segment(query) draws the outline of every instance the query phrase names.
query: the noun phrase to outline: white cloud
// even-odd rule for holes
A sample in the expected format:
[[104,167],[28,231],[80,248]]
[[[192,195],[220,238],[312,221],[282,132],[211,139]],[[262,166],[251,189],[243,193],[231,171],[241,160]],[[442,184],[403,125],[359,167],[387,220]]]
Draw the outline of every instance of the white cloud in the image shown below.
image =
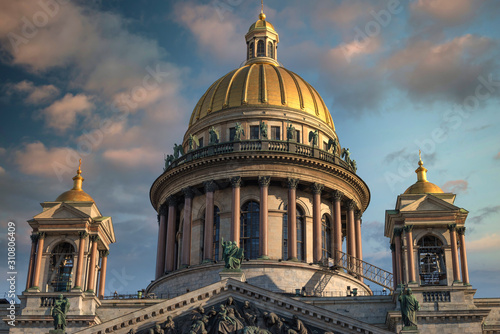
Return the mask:
[[60,92],[58,88],[53,85],[47,85],[35,86],[33,82],[25,80],[10,86],[9,88],[14,91],[20,93],[27,95],[25,102],[31,104],[39,104],[49,102],[59,95]]
[[65,131],[74,126],[77,120],[77,116],[84,114],[90,111],[95,107],[89,97],[83,94],[79,94],[75,95],[68,93],[61,99],[55,102],[43,110],[42,113],[45,119],[47,126],[61,132]]
[[146,167],[156,171],[160,171],[163,158],[162,152],[150,148],[140,147],[142,148],[122,149],[111,149],[103,152],[103,158],[109,161],[115,166],[123,167],[128,168],[133,168],[137,169]]
[[472,241],[468,241],[467,244],[467,251],[475,252],[478,251],[485,251],[492,252],[496,250],[500,250],[500,235],[495,233],[494,233],[487,235],[480,239]]
[[450,25],[461,23],[471,17],[484,1],[482,0],[419,0],[411,3],[410,7],[414,15],[426,15],[445,24]]
[[29,175],[33,175],[49,177],[59,176],[61,172],[61,168],[64,168],[64,172],[76,171],[78,164],[78,160],[81,156],[75,150],[65,147],[57,147],[48,149],[43,143],[39,141],[27,144],[20,150],[14,152],[14,160],[22,172]]

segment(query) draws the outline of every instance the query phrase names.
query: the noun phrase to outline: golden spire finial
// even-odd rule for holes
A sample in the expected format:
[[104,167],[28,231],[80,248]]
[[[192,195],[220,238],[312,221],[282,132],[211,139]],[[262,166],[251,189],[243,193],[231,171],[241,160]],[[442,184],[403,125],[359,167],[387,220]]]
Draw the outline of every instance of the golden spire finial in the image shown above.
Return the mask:
[[81,170],[81,159],[79,159],[79,166],[77,171],[77,175],[72,178],[74,182],[74,184],[72,190],[82,190],[82,183],[84,180],[82,176],[81,175],[82,171]]
[[421,158],[421,150],[419,150],[419,160],[418,164],[419,166],[415,171],[417,174],[417,178],[418,182],[428,182],[426,176],[427,169],[424,167],[423,166],[423,162]]
[[266,18],[266,14],[265,16],[264,9],[263,0],[261,0],[261,12],[259,16],[260,21],[261,20],[265,20]]

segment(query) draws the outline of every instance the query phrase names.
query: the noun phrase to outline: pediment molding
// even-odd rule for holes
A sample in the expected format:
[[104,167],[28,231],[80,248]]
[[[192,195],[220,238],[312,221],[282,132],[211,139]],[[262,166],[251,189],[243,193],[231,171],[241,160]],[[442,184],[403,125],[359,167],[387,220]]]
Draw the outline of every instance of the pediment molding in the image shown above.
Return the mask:
[[87,219],[91,217],[84,212],[74,207],[63,202],[59,204],[54,206],[47,210],[42,212],[34,217],[35,220],[42,220],[59,219],[57,220],[64,219]]
[[296,300],[292,298],[231,279],[227,279],[179,296],[122,316],[87,329],[75,332],[79,334],[99,334],[110,333],[125,334],[132,328],[141,330],[166,321],[167,316],[177,317],[190,312],[202,304],[203,307],[222,303],[230,296],[240,302],[248,300],[258,308],[264,310],[268,310],[281,316],[290,317],[296,315],[306,324],[313,324],[317,328],[326,332],[347,333],[384,334],[391,333],[386,330],[370,324]]
[[400,209],[400,213],[412,212],[439,211],[455,211],[460,209],[460,208],[443,200],[432,195],[428,194],[429,195],[424,196],[405,206]]

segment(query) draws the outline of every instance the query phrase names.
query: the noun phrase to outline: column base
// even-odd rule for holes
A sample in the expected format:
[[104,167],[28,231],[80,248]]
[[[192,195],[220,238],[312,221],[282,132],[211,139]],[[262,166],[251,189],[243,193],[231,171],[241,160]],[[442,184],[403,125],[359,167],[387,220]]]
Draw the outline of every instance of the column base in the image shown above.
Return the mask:
[[214,260],[210,259],[206,259],[202,261],[202,264],[210,263],[214,263]]
[[82,292],[83,290],[80,286],[76,286],[72,288],[71,291],[72,292]]
[[260,260],[269,260],[270,259],[267,255],[263,255],[257,258]]
[[455,280],[457,281],[453,281],[452,286],[459,285],[463,285],[463,282],[459,280]]
[[94,290],[90,289],[89,289],[85,291],[85,293],[89,293],[93,294],[96,292]]
[[28,289],[27,290],[27,291],[32,292],[39,292],[41,291],[39,287],[35,286],[33,286]]
[[403,327],[403,328],[400,332],[400,334],[419,334],[420,332],[417,327],[418,326],[406,326],[408,327]]
[[246,281],[246,277],[244,272],[239,269],[235,270],[225,269],[218,273],[221,279],[222,280],[230,278],[241,282],[245,282]]
[[294,257],[295,258],[290,258],[286,261],[299,262],[298,258]]

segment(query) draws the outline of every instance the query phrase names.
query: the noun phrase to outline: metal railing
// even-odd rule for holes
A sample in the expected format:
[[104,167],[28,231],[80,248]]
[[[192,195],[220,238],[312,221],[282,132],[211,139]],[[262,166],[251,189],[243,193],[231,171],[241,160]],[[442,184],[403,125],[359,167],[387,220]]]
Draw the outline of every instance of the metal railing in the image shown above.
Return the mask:
[[339,156],[312,146],[302,144],[292,141],[268,140],[262,140],[247,140],[227,142],[212,144],[190,151],[174,160],[167,166],[165,166],[165,170],[178,166],[183,163],[202,158],[223,154],[227,154],[237,152],[260,151],[265,151],[289,153],[318,159],[327,162],[338,165],[355,173],[353,167],[339,157]]
[[375,283],[392,291],[394,290],[393,279],[393,274],[383,269],[345,253],[341,251],[336,251],[335,258],[329,258],[324,261],[324,265],[331,267],[344,268],[350,275],[361,277]]

